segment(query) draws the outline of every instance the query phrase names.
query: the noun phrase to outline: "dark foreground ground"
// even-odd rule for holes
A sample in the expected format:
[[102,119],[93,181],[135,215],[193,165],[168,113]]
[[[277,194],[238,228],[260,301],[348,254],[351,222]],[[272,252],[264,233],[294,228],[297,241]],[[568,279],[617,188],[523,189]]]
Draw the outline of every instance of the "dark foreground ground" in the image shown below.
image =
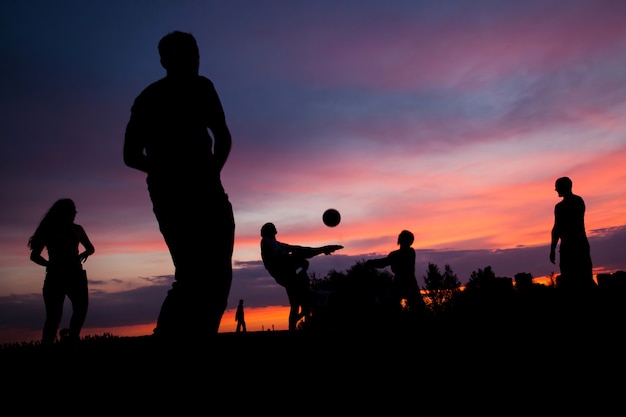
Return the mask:
[[251,332],[244,334],[221,334],[210,340],[190,340],[170,346],[159,343],[152,337],[122,337],[106,336],[84,340],[77,346],[57,346],[53,351],[43,351],[40,346],[4,347],[0,353],[2,396],[5,409],[28,413],[47,411],[65,414],[130,414],[151,415],[173,413],[179,415],[366,416],[511,416],[626,415],[625,350],[624,327],[615,323],[591,323],[568,326],[547,320],[542,325],[506,326],[495,323],[477,326],[427,323],[418,331],[396,330],[322,334],[303,331],[291,332]]

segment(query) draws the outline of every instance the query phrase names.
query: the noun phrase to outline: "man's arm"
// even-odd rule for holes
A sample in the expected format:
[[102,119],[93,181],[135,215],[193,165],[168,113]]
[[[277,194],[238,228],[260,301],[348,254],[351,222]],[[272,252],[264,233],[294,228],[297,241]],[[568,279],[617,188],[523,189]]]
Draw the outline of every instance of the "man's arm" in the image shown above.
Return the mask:
[[555,264],[556,254],[556,249],[560,236],[558,222],[558,217],[557,210],[555,207],[554,216],[555,219],[553,227],[551,231],[551,241],[549,258],[551,263]]
[[232,136],[224,119],[223,121],[216,126],[212,127],[212,131],[214,135],[214,156],[216,165],[220,172],[225,165],[230,153],[232,146]]
[[148,162],[147,157],[144,152],[144,145],[139,130],[137,122],[131,114],[131,118],[126,127],[123,150],[123,158],[125,165],[143,172],[148,172]]
[[95,253],[95,248],[85,231],[83,227],[79,225],[76,225],[78,229],[80,238],[78,239],[84,248],[84,251],[79,254],[80,261],[84,263],[87,259],[87,258]]
[[374,259],[370,259],[365,262],[366,265],[375,268],[383,268],[390,265],[391,264],[389,256],[386,256],[386,257]]
[[34,243],[31,249],[30,260],[37,264],[42,266],[47,267],[49,263],[50,262],[41,255],[44,249],[44,246],[38,243]]
[[209,92],[210,100],[212,104],[210,108],[212,113],[209,118],[210,122],[208,126],[213,135],[214,141],[213,151],[215,163],[220,172],[225,165],[230,153],[232,145],[232,136],[227,124],[222,104],[218,94],[212,82],[209,79]]

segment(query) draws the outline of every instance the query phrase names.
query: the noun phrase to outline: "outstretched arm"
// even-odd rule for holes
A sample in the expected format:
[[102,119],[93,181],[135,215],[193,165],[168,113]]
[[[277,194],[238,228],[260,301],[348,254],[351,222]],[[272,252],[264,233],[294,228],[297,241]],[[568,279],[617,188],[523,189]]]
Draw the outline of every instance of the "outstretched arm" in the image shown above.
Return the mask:
[[368,266],[375,268],[383,268],[390,265],[390,261],[388,255],[387,257],[375,259],[371,259],[367,260],[365,264]]
[[290,245],[289,250],[296,256],[308,259],[318,255],[323,254],[328,255],[334,252],[343,248],[343,246],[339,245],[328,245],[320,247],[312,247],[298,246]]

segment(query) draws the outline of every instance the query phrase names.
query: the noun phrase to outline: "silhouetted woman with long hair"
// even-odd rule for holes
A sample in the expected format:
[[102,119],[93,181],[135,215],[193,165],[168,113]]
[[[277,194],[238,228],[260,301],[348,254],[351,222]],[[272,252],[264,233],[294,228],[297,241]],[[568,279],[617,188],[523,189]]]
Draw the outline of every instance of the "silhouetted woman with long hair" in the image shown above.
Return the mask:
[[[31,250],[30,259],[37,264],[46,267],[46,272],[43,287],[43,295],[46,313],[46,317],[43,329],[42,344],[48,346],[54,343],[62,316],[65,297],[69,298],[72,304],[72,313],[67,336],[69,341],[80,341],[80,333],[85,320],[88,308],[88,290],[86,273],[82,266],[88,257],[94,253],[95,249],[82,226],[74,223],[77,211],[74,201],[66,198],[57,200],[47,212],[32,236],[28,239],[28,246]],[[43,248],[47,249],[48,255],[47,259],[42,256]],[[79,252],[79,245],[83,245],[84,251]]]

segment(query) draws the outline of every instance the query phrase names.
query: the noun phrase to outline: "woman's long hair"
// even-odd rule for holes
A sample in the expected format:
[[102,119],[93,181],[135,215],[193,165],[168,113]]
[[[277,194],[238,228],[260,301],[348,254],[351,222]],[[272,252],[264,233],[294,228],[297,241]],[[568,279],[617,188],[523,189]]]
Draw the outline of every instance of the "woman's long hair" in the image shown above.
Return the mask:
[[34,233],[28,240],[28,247],[31,249],[37,243],[45,245],[47,238],[51,233],[53,231],[68,224],[72,224],[76,213],[76,206],[72,199],[67,198],[63,198],[56,201],[50,208],[44,216]]

